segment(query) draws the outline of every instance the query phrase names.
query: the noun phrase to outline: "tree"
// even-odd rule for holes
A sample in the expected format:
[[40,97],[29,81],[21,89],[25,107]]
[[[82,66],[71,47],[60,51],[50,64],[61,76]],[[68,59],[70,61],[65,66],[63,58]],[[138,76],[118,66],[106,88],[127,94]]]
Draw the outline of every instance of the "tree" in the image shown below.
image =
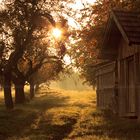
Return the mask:
[[52,59],[50,62],[50,60],[44,63],[42,67],[36,72],[30,76],[28,82],[29,82],[31,87],[30,90],[30,97],[32,98],[34,97],[34,93],[35,89],[34,87],[38,87],[40,84],[45,83],[49,84],[51,82],[49,81],[56,80],[59,78],[59,73],[63,71],[64,67],[63,69],[63,65],[62,61],[57,58]]
[[[13,108],[13,103],[11,93],[11,81],[13,81],[15,88],[15,103],[25,103],[24,86],[26,81],[28,81],[32,84],[29,80],[31,76],[41,68],[46,62],[51,61],[57,56],[56,62],[61,61],[63,57],[66,50],[65,47],[64,42],[67,37],[66,32],[66,25],[67,21],[63,18],[59,17],[60,22],[59,26],[63,27],[65,31],[63,31],[63,36],[65,36],[62,41],[55,41],[55,44],[52,44],[51,39],[49,39],[49,35],[50,35],[49,31],[54,25],[55,27],[55,22],[51,14],[52,7],[56,10],[56,6],[52,5],[58,2],[57,0],[52,2],[44,0],[16,0],[10,1],[6,0],[5,3],[5,10],[1,11],[1,20],[0,18],[1,29],[0,36],[2,36],[2,41],[4,45],[2,45],[4,49],[2,49],[1,64],[1,71],[4,77],[4,87],[5,103],[7,108]],[[49,49],[48,50],[49,46],[51,49],[54,47],[56,53],[52,55]]]
[[[4,77],[4,87],[5,103],[7,108],[9,109],[13,108],[13,103],[11,93],[11,80],[13,80],[16,87],[15,89],[17,94],[18,93],[20,92],[19,97],[20,103],[24,102],[25,101],[25,97],[23,93],[24,78],[23,74],[19,71],[18,67],[18,63],[19,61],[22,57],[24,53],[32,44],[33,40],[39,38],[40,36],[35,35],[35,32],[39,32],[43,27],[44,29],[44,24],[47,24],[46,21],[51,23],[54,24],[54,21],[52,17],[49,13],[47,9],[43,8],[42,9],[43,3],[43,1],[31,0],[28,1],[26,0],[23,1],[17,0],[13,1],[6,1],[5,3],[6,9],[3,11],[1,11],[1,17],[0,22],[2,26],[1,27],[1,35],[3,35],[4,48],[3,55],[3,61],[7,61],[5,65],[2,65],[2,69]],[[7,40],[9,39],[10,41]]]
[[[67,28],[67,23],[64,19],[59,22],[59,27],[62,31],[61,27],[63,24],[63,32],[61,36],[62,37],[61,40],[57,40],[49,33],[46,37],[46,30],[44,27],[41,32],[40,30],[41,39],[40,37],[34,40],[32,46],[26,50],[21,60],[21,63],[19,64],[20,68],[19,68],[22,73],[24,84],[27,80],[30,85],[30,91],[31,99],[34,95],[34,86],[40,84],[41,82],[45,82],[56,78],[59,72],[64,69],[63,68],[62,65],[63,65],[62,60],[66,50],[64,42],[65,41],[67,37],[65,33],[66,32],[67,32],[66,26]],[[50,72],[50,68],[48,66],[48,69],[44,66],[49,64],[52,63],[52,72]],[[58,23],[56,23],[56,27],[58,28]],[[47,31],[47,32],[51,32],[52,31]],[[46,76],[43,74],[47,74]],[[24,86],[23,84],[22,88]],[[40,71],[42,72],[37,72]],[[65,28],[65,32],[64,30]],[[43,70],[42,68],[43,66]]]

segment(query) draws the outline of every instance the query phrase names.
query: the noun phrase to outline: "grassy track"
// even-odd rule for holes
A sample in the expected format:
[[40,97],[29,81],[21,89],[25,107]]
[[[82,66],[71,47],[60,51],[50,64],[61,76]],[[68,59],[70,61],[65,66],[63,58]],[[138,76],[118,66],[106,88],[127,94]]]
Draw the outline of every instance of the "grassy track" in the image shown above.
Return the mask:
[[17,106],[13,111],[6,112],[2,103],[2,99],[1,97],[0,112],[0,140],[63,140],[121,140],[140,140],[140,124],[135,120],[118,119],[109,112],[107,111],[100,111],[96,109],[96,100],[94,91],[74,91],[50,90],[48,93],[45,88],[40,90],[36,98],[32,101],[21,106]]

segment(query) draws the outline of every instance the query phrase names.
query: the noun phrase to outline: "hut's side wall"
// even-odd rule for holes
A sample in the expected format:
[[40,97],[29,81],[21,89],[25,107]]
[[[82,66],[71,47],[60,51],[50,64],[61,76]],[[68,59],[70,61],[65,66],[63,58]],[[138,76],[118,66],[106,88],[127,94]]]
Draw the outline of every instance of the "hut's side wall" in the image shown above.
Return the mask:
[[138,116],[138,113],[140,109],[138,106],[139,106],[139,85],[140,85],[138,81],[139,69],[139,50],[137,46],[128,46],[126,42],[122,39],[119,46],[118,55],[118,89],[119,101],[119,115],[122,116]]
[[110,108],[108,109],[113,109],[112,106],[113,108],[112,104],[116,101],[114,100],[113,100],[115,92],[115,62],[111,62],[111,63],[106,64],[99,67],[98,68],[96,73],[97,79],[97,92],[96,90],[97,96],[97,107],[101,109],[105,109]]
[[118,59],[126,59],[128,57],[133,55],[139,51],[138,49],[140,48],[136,46],[129,46],[123,38],[120,40],[120,43],[118,47],[119,48],[118,51]]

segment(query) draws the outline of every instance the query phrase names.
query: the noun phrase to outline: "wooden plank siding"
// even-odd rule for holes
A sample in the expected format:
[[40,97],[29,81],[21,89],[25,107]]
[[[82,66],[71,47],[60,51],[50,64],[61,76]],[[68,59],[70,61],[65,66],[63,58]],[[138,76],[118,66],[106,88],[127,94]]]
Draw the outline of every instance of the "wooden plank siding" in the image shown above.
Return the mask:
[[[118,47],[118,59],[117,57],[118,65],[118,85],[119,111],[119,116],[138,116],[138,112],[139,108],[137,107],[138,105],[138,101],[139,101],[137,97],[139,96],[138,90],[139,88],[139,83],[137,82],[138,80],[137,78],[139,74],[138,70],[139,62],[139,51],[138,46],[129,46],[123,38],[122,38]],[[131,62],[131,67],[130,65]],[[132,110],[133,107],[133,112]],[[136,90],[137,88],[137,92]]]
[[112,108],[115,101],[115,99],[113,99],[115,96],[115,82],[116,78],[115,69],[116,62],[110,62],[112,63],[108,63],[97,68],[96,74],[97,80],[97,92],[96,90],[97,96],[97,107],[101,109],[103,109],[107,108],[113,110],[113,108]]

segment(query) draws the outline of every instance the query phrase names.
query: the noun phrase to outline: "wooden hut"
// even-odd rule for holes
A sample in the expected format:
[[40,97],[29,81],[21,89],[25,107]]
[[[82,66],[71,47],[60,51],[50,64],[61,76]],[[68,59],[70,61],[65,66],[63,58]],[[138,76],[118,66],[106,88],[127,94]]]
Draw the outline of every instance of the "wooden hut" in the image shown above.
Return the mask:
[[[119,116],[138,117],[140,118],[140,13],[136,12],[124,11],[112,11],[109,18],[106,29],[99,57],[104,60],[112,61],[112,63],[105,64],[101,64],[101,66],[97,67],[97,100],[99,108],[102,108],[102,106],[107,107],[109,103],[113,111],[113,105],[112,101],[116,101],[115,108],[117,108],[117,113],[118,111]],[[99,82],[101,78],[103,82]],[[115,79],[114,77],[113,75],[115,75]],[[107,73],[109,72],[110,74]]]

